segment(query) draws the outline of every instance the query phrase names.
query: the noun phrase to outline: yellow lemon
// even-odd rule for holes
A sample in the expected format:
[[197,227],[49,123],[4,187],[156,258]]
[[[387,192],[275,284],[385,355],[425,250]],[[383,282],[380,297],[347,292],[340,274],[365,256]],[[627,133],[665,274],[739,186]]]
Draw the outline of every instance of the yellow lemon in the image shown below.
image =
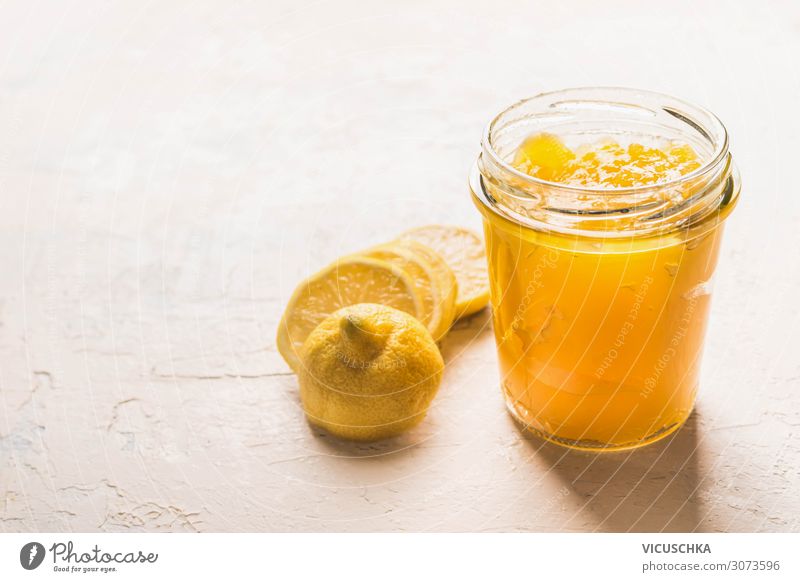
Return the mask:
[[403,269],[411,278],[423,305],[423,314],[418,318],[428,329],[437,341],[445,335],[453,321],[455,311],[456,291],[455,279],[450,270],[445,266],[449,277],[443,276],[440,265],[434,265],[426,254],[428,247],[409,240],[410,244],[390,243],[374,247],[357,254],[386,261]]
[[440,385],[444,364],[435,342],[427,329],[417,319],[402,311],[378,304],[360,304],[343,308],[323,320],[309,335],[302,347],[302,365],[298,374],[301,400],[309,422],[345,439],[368,441],[396,436],[421,422]]
[[458,291],[454,317],[458,318],[475,313],[486,306],[489,300],[489,287],[484,246],[480,237],[470,230],[461,227],[442,225],[429,225],[410,230],[401,235],[400,239],[411,239],[428,246],[445,260],[454,274],[457,281]]
[[377,303],[393,307],[417,317],[423,315],[424,309],[411,278],[400,268],[385,261],[364,257],[352,256],[341,259],[299,284],[289,302],[279,325],[276,342],[278,350],[292,369],[297,373],[300,362],[299,352],[306,338],[323,319],[340,308],[360,303]]

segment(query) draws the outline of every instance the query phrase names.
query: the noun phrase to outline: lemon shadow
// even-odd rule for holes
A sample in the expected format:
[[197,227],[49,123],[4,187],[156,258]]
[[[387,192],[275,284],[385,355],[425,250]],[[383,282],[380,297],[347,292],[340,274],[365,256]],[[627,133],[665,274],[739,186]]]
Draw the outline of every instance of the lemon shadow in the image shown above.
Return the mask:
[[487,341],[492,334],[491,309],[486,308],[474,314],[463,318],[454,323],[445,337],[439,343],[440,352],[446,364],[465,356],[471,352],[472,345],[478,342]]
[[309,429],[313,435],[315,443],[320,448],[320,452],[342,458],[368,458],[373,457],[383,462],[388,462],[390,457],[396,458],[400,455],[412,454],[416,448],[425,444],[429,437],[420,427],[415,427],[405,433],[395,437],[372,441],[356,441],[339,438],[326,430],[309,424]]

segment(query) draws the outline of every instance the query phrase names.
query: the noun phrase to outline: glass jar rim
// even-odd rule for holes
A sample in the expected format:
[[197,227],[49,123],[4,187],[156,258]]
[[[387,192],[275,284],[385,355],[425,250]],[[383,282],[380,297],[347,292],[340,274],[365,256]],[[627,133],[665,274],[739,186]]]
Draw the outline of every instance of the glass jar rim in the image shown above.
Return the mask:
[[[483,155],[487,155],[491,162],[516,179],[533,186],[543,187],[577,193],[590,193],[594,195],[625,195],[673,187],[699,179],[719,166],[728,154],[729,146],[728,132],[720,119],[708,109],[663,93],[618,86],[576,87],[544,92],[520,100],[504,109],[493,118],[485,128],[481,142]],[[661,182],[639,186],[617,187],[588,186],[549,181],[531,175],[521,171],[505,160],[495,147],[493,140],[495,130],[506,115],[519,108],[536,100],[551,98],[576,96],[573,98],[551,104],[550,108],[563,102],[575,103],[588,100],[581,100],[579,95],[592,92],[610,92],[623,97],[627,95],[648,98],[663,102],[661,109],[687,124],[714,144],[714,149],[710,156],[706,157],[700,167],[686,174]],[[630,103],[615,100],[606,102],[609,106],[634,107],[646,110],[650,108],[634,102]],[[705,117],[711,128],[701,125],[693,116]],[[696,115],[688,117],[678,110],[678,106]]]

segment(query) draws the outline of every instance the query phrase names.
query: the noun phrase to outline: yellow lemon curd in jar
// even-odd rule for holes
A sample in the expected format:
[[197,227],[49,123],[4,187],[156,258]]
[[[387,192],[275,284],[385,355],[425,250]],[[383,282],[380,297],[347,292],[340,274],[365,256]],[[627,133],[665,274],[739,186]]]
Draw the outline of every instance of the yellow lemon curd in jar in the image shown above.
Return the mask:
[[[722,228],[692,238],[690,230],[680,230],[649,239],[634,236],[605,240],[515,226],[500,217],[484,221],[499,359],[506,400],[511,412],[527,428],[548,439],[577,448],[618,449],[634,447],[656,440],[678,428],[692,412],[698,382],[700,358],[709,305],[710,281],[716,261]],[[556,136],[544,132],[530,137],[519,146],[512,164],[518,170],[542,180],[586,188],[614,188],[659,185],[700,168],[702,161],[690,145],[667,141],[657,147],[633,143],[623,145],[607,138],[570,149]]]

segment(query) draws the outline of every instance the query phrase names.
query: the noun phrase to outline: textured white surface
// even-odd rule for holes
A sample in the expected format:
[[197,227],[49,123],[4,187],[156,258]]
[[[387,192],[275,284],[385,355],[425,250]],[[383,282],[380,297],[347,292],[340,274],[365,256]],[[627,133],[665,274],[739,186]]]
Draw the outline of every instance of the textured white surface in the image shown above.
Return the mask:
[[[0,12],[0,531],[568,530],[797,531],[800,527],[800,333],[798,322],[800,211],[797,190],[800,10],[789,2],[394,2],[270,2],[5,2]],[[639,452],[598,457],[558,449],[521,436],[503,410],[487,313],[460,324],[442,345],[448,365],[444,385],[426,422],[399,441],[364,447],[338,443],[309,429],[298,406],[296,381],[274,349],[273,336],[284,303],[298,279],[340,254],[386,239],[409,226],[437,221],[479,226],[465,183],[485,122],[511,101],[544,90],[591,84],[637,86],[674,94],[707,106],[726,121],[744,181],[743,199],[729,223],[719,268],[697,413],[675,437]]]

